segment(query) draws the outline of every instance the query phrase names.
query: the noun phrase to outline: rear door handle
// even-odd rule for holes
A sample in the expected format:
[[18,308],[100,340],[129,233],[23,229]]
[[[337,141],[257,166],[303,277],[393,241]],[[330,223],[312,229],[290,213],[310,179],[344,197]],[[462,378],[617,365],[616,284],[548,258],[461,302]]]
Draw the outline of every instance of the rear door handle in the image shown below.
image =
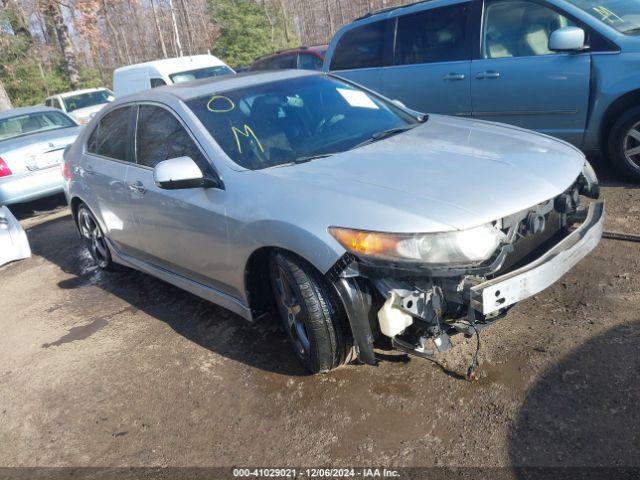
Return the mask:
[[95,175],[95,171],[94,171],[92,166],[90,165],[86,165],[84,169],[84,172],[88,175]]
[[500,73],[499,72],[491,71],[486,71],[484,72],[478,73],[475,78],[478,79],[496,79],[500,77]]
[[132,184],[128,184],[129,189],[132,191],[142,194],[146,193],[147,189],[144,186],[141,181],[137,181]]
[[454,73],[450,73],[443,76],[443,80],[456,81],[464,80],[465,79],[465,75],[464,74]]

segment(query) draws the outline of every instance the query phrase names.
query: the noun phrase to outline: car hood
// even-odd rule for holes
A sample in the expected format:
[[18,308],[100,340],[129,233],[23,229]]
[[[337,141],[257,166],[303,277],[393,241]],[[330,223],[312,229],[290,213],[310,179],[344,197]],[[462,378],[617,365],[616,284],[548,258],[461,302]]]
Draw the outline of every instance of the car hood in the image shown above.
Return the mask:
[[[469,228],[507,216],[552,198],[563,192],[576,180],[585,163],[585,156],[573,146],[552,138],[515,127],[487,122],[432,115],[426,123],[407,132],[369,145],[304,164],[269,169],[269,173],[288,180],[297,185],[311,185],[336,192],[340,198],[346,194],[351,200],[340,208],[349,211],[360,200],[369,205],[392,206],[395,211],[403,210],[410,213],[412,220],[396,226],[395,231],[428,231]],[[364,221],[362,209],[353,208],[354,219],[349,220],[349,226],[376,228],[376,212],[367,213]],[[391,228],[388,218],[378,229]],[[415,222],[416,218],[428,218],[428,222]]]

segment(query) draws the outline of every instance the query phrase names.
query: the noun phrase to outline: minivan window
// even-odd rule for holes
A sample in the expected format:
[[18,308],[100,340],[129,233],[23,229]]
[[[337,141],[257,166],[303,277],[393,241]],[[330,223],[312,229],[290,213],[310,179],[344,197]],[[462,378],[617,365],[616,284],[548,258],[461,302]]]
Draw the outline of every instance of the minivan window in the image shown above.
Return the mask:
[[427,10],[419,13],[398,17],[396,41],[395,63],[399,65],[462,60],[470,58],[468,51],[466,37],[466,28],[468,4],[459,4],[440,8]]
[[97,126],[91,134],[87,143],[87,152],[122,161],[127,161],[127,154],[129,123],[131,107],[120,107],[106,114],[99,122]]
[[501,0],[490,3],[485,10],[483,41],[483,53],[485,58],[523,57],[555,54],[548,47],[550,34],[554,31],[562,27],[575,25],[572,21],[555,11],[540,4],[521,0]]
[[139,108],[136,133],[136,164],[153,168],[159,163],[165,160],[186,156],[191,157],[204,173],[209,170],[207,162],[189,134],[173,114],[163,108],[151,105],[141,105]]
[[218,144],[235,163],[247,169],[256,170],[301,161],[315,156],[331,154],[351,149],[383,132],[408,129],[419,124],[417,120],[394,105],[338,79],[318,75],[291,79],[211,94],[188,101],[188,105]]
[[332,57],[330,70],[344,70],[379,67],[386,65],[385,50],[390,22],[385,20],[368,24],[354,28],[346,32],[339,40],[336,46]]
[[567,0],[571,3],[606,24],[616,29],[622,33],[630,35],[640,35],[640,2],[632,0]]
[[273,57],[272,56],[270,68],[275,69],[296,69],[296,53],[288,53]]
[[80,109],[108,103],[114,100],[113,94],[107,90],[97,90],[99,91],[88,92],[62,97],[64,103],[67,111],[70,112]]

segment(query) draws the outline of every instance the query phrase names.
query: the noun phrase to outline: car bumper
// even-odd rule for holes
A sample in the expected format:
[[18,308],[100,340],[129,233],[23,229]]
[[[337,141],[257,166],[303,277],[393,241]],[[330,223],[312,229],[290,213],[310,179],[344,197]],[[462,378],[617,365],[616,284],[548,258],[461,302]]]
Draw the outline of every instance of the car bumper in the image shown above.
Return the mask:
[[22,175],[11,176],[0,180],[0,204],[6,205],[31,201],[59,193],[63,191],[63,178],[59,166],[52,167]]
[[31,254],[31,252],[27,237],[21,225],[11,213],[7,207],[0,206],[0,266],[13,261],[28,258]]
[[590,205],[585,221],[575,230],[552,248],[534,261],[516,270],[471,287],[470,307],[484,315],[490,315],[538,293],[550,286],[557,281],[597,246],[602,236],[604,217],[604,202],[595,202]]

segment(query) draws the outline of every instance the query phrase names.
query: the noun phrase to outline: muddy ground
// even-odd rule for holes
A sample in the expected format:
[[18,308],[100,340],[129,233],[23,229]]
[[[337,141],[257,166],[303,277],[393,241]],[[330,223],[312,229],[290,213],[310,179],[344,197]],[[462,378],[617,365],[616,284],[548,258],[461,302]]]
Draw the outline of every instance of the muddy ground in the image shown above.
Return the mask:
[[[455,336],[455,348],[439,365],[397,354],[375,367],[351,365],[326,375],[307,376],[295,360],[282,333],[273,322],[251,326],[233,314],[134,270],[108,274],[96,271],[79,242],[70,217],[58,198],[16,208],[31,242],[33,258],[0,268],[0,466],[275,466],[348,465],[413,466],[594,465],[640,466],[640,244],[607,240],[555,286],[518,306],[508,317],[482,332],[480,380],[472,384],[463,379],[475,343]],[[610,229],[640,234],[640,188],[622,182],[601,166]]]

